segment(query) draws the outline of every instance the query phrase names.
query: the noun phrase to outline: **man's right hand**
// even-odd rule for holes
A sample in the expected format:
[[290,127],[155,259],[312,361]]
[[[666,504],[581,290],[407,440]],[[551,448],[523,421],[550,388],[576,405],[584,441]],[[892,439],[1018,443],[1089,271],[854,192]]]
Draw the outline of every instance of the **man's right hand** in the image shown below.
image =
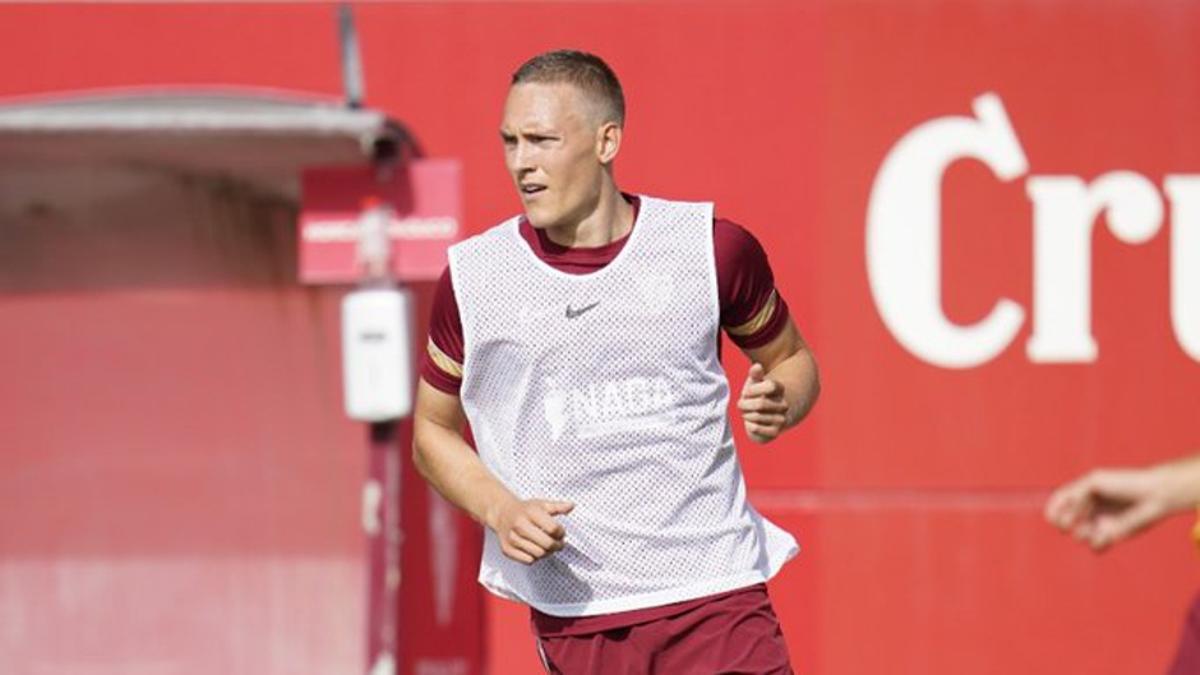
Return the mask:
[[495,533],[500,543],[502,551],[509,558],[527,565],[564,548],[565,529],[553,516],[569,514],[574,507],[571,502],[538,499],[520,500],[513,499],[505,502],[493,511],[487,519],[487,524]]

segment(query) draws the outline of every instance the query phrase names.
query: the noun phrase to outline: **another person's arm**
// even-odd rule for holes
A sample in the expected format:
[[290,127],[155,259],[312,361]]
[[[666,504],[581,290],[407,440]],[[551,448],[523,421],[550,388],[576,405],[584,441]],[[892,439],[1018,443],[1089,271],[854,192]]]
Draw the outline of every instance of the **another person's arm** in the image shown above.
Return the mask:
[[1132,536],[1169,515],[1193,509],[1200,505],[1200,454],[1153,466],[1140,468],[1104,468],[1095,470],[1057,489],[1050,497],[1045,508],[1045,517],[1053,525],[1096,550],[1102,550]]

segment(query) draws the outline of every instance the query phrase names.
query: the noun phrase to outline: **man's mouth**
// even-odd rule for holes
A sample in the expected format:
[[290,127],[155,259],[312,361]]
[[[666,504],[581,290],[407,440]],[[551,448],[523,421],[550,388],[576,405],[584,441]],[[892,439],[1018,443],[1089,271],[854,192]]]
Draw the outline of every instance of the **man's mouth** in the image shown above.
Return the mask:
[[527,184],[521,184],[520,189],[521,193],[526,196],[530,196],[541,192],[547,189],[545,185],[529,183]]

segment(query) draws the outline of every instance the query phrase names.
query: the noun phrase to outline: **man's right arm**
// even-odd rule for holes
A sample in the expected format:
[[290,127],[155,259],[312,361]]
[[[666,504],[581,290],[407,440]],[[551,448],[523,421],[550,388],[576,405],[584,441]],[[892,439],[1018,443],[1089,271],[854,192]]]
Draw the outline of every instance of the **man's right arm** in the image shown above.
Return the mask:
[[414,415],[413,459],[418,471],[444,498],[465,511],[474,519],[495,532],[505,555],[519,562],[529,564],[562,548],[566,531],[553,517],[568,513],[574,506],[567,502],[537,499],[521,500],[510,492],[487,468],[463,437],[465,418],[459,397],[441,391],[420,379]]
[[490,527],[494,520],[496,511],[505,503],[516,499],[485,466],[463,436],[465,417],[459,398],[441,391],[421,379],[418,384],[417,399],[414,415],[414,463],[421,474],[444,498],[464,510],[477,521]]
[[443,272],[435,289],[427,348],[422,361],[414,418],[414,461],[421,474],[444,497],[496,533],[504,553],[510,558],[527,564],[562,548],[564,531],[552,516],[568,513],[573,506],[566,502],[535,499],[519,500],[487,468],[462,436],[466,421],[459,394],[462,382],[462,366],[465,356],[462,324],[450,270],[448,266]]

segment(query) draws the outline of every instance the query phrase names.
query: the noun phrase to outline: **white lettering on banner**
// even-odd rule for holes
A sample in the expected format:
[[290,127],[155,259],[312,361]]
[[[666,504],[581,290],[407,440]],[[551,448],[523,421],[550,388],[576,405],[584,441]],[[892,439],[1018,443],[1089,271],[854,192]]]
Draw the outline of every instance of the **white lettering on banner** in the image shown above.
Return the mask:
[[[885,157],[872,188],[867,210],[866,247],[868,279],[873,299],[886,327],[903,347],[922,360],[946,368],[973,368],[994,359],[1011,344],[1025,319],[1024,307],[1009,298],[1000,298],[987,317],[968,327],[952,323],[944,314],[941,299],[941,182],[948,165],[964,158],[982,161],[1001,181],[1009,181],[1028,173],[1027,159],[998,96],[989,92],[973,101],[975,117],[943,117],[923,123],[902,137]],[[1160,231],[1163,219],[1162,198],[1152,182],[1133,171],[1113,171],[1088,184],[1078,176],[1030,176],[1025,191],[1034,205],[1033,331],[1025,350],[1030,361],[1042,363],[1092,362],[1100,351],[1091,332],[1091,238],[1096,220],[1104,213],[1113,235],[1127,244],[1144,244]],[[1200,175],[1168,175],[1163,185],[1171,205],[1171,319],[1176,336],[1188,356],[1200,362]]]
[[1200,361],[1200,175],[1168,175],[1163,184],[1172,206],[1171,219],[1171,313],[1173,329],[1184,350],[1196,361]]
[[[387,228],[388,237],[395,240],[442,239],[456,237],[459,227],[457,219],[448,216],[423,218],[417,217],[392,219]],[[302,238],[305,242],[316,243],[345,242],[357,242],[360,235],[360,226],[357,220],[345,219],[314,222],[307,222],[302,229]]]
[[419,659],[414,666],[414,675],[467,675],[470,671],[470,663],[464,658],[438,659],[426,659]]
[[1153,184],[1141,175],[1130,172],[1112,172],[1100,177],[1089,186],[1076,176],[1032,176],[1026,183],[1027,193],[1034,203],[1034,268],[1033,333],[1025,348],[1028,356],[1033,362],[1091,362],[1097,358],[1098,348],[1091,332],[1091,258],[1093,229],[1099,214],[1106,212],[1110,230],[1121,241],[1131,244],[1145,243],[1158,232],[1162,219],[1161,199]]
[[573,426],[577,437],[589,437],[650,428],[667,424],[661,414],[670,409],[675,400],[675,394],[668,379],[632,377],[603,383],[594,383],[571,389],[560,388],[552,379],[547,382],[547,392],[543,400],[543,411],[554,441],[560,439],[568,426]]
[[988,316],[971,326],[954,325],[943,313],[941,300],[940,245],[941,178],[948,166],[960,158],[975,158],[985,163],[1003,181],[1013,180],[1029,170],[1026,158],[998,97],[989,94],[975,99],[976,118],[946,117],[921,124],[901,139],[886,157],[874,183],[868,207],[866,246],[870,288],[885,325],[905,348],[925,361],[948,368],[967,368],[993,359],[1011,342],[1025,318],[1022,308],[1011,299],[1000,299]]

